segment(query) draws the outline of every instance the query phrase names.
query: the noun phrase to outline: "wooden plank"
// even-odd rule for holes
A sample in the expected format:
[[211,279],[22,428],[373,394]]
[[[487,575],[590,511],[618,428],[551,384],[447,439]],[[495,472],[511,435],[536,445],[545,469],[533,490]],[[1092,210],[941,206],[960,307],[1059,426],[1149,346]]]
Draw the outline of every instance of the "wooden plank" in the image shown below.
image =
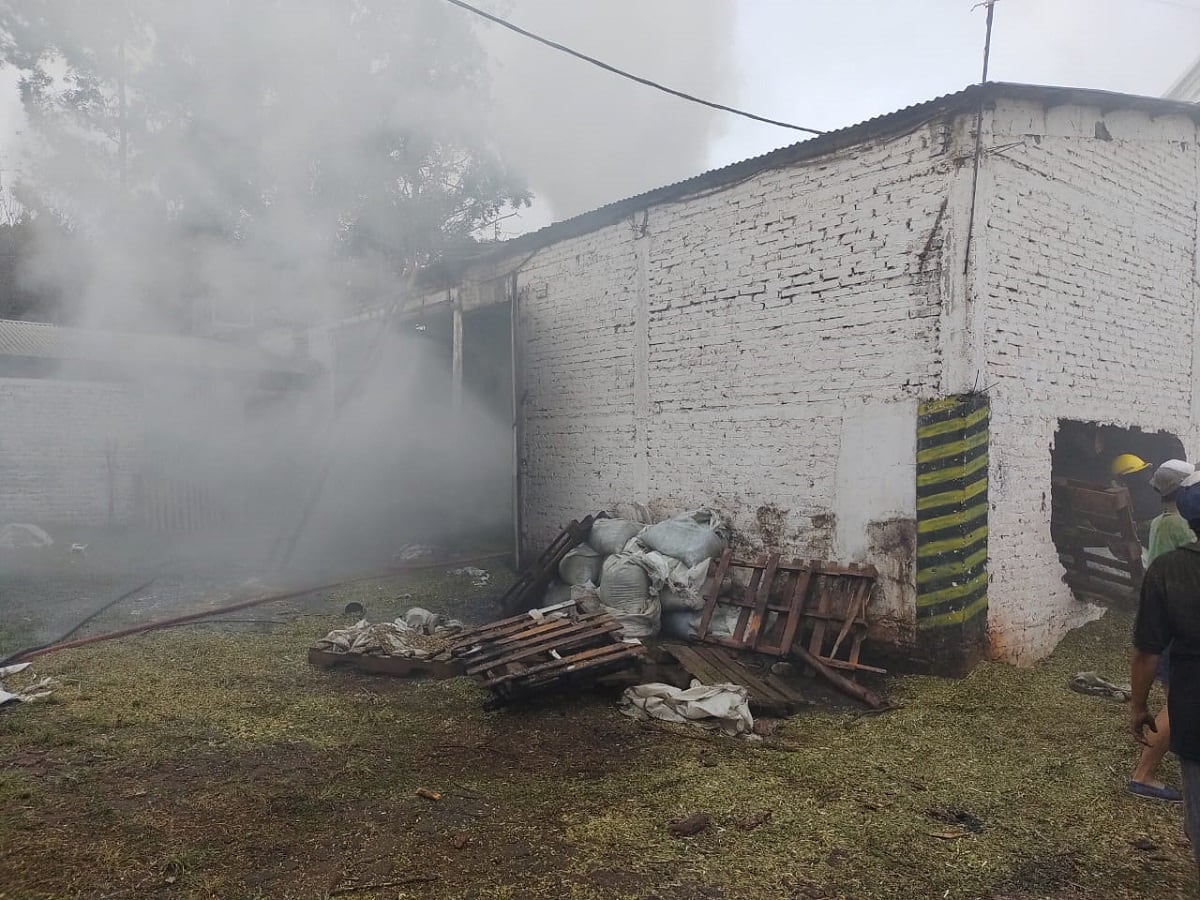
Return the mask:
[[704,648],[702,655],[711,663],[713,667],[725,675],[724,681],[742,685],[768,699],[786,701],[790,699],[788,692],[779,690],[743,665],[734,657],[725,651],[714,648]]
[[707,685],[726,683],[739,684],[747,689],[749,703],[753,712],[774,715],[790,715],[809,703],[774,675],[764,679],[749,671],[727,652],[711,647],[700,647],[675,644],[667,644],[662,647],[691,675]]
[[751,570],[751,576],[743,593],[743,602],[738,605],[741,609],[731,637],[732,641],[738,645],[745,645],[745,636],[752,612],[754,599],[763,575],[763,569],[756,568]]
[[887,674],[887,670],[859,663],[822,657],[817,657],[821,663],[830,668],[851,671],[861,671],[878,674]]
[[865,635],[865,628],[863,631],[854,635],[852,641],[850,653],[847,662],[856,669],[861,667],[860,661],[860,655],[861,649]]
[[308,652],[308,660],[311,665],[321,668],[348,667],[365,673],[404,677],[425,675],[440,679],[453,677],[463,674],[462,666],[442,655],[424,659],[406,657],[378,656],[356,653],[336,653],[310,648]]
[[679,662],[687,672],[706,684],[717,684],[725,680],[721,672],[713,667],[707,659],[697,652],[699,648],[677,644],[663,644],[662,649]]
[[[631,667],[633,660],[642,654],[641,649],[630,645],[611,645],[617,651],[575,664],[564,669],[538,673],[512,683],[520,690],[525,691],[539,688],[550,689],[554,682],[560,682],[565,685],[577,680],[580,675],[586,673],[589,680],[599,680]],[[632,684],[641,683],[634,674]]]
[[767,609],[779,562],[779,553],[773,553],[769,557],[760,579],[756,596],[754,608],[750,615],[748,626],[744,639],[747,646],[757,648],[767,613]]
[[492,677],[485,681],[485,686],[490,688],[510,683],[517,679],[539,677],[556,670],[559,675],[586,667],[606,657],[619,656],[623,657],[640,653],[641,647],[622,643],[611,643],[558,659],[554,659],[528,667],[520,672],[512,672]]
[[1131,499],[1127,490],[1122,488],[1100,491],[1072,487],[1065,489],[1065,503],[1077,513],[1092,514],[1112,514],[1131,508]]
[[530,567],[521,574],[500,600],[501,608],[512,615],[535,605],[557,573],[559,561],[572,549],[584,542],[596,518],[605,517],[603,513],[595,516],[590,515],[581,520],[572,520]]
[[[460,645],[472,645],[483,641],[494,640],[503,635],[513,633],[539,622],[527,612],[517,616],[500,620],[466,631],[461,632],[455,636],[451,646],[456,647]],[[570,620],[570,615],[552,613],[544,616],[541,621],[549,620],[553,614],[563,620]],[[557,610],[561,607],[566,608],[574,608],[574,603],[545,608],[549,610]]]
[[723,680],[746,687],[748,692],[748,700],[752,710],[777,715],[789,715],[805,704],[804,698],[794,692],[778,679],[771,676],[765,678],[749,670],[733,654],[714,648],[704,648],[703,653],[711,664],[726,676]]
[[1131,588],[1137,579],[1127,572],[1110,569],[1102,569],[1092,566],[1083,567],[1068,567],[1068,574],[1079,577],[1092,578],[1097,580],[1109,582],[1115,585],[1124,587]]
[[1132,585],[1122,585],[1077,575],[1068,574],[1065,580],[1070,588],[1093,592],[1112,599],[1121,600],[1134,600],[1137,594]]
[[518,641],[501,644],[483,644],[477,653],[463,655],[471,663],[486,659],[497,659],[518,650],[547,645],[554,647],[561,643],[583,636],[617,630],[622,626],[609,616],[605,615],[600,621],[578,622],[568,624],[549,631],[531,633],[528,637]]
[[812,655],[818,657],[823,657],[823,647],[828,617],[832,610],[832,593],[830,589],[829,576],[819,575],[817,585],[817,611],[826,615],[815,620],[812,631],[809,644],[809,650]]
[[836,576],[844,576],[873,579],[877,578],[878,574],[875,568],[869,565],[853,563],[849,564],[842,564],[826,561],[813,561],[809,564],[813,572]]
[[498,666],[527,659],[532,656],[553,651],[562,652],[570,647],[598,640],[606,640],[608,635],[620,631],[624,627],[619,623],[611,620],[605,625],[586,625],[570,630],[570,633],[558,632],[542,638],[531,644],[507,648],[501,652],[483,655],[469,659],[467,674],[473,675]]
[[812,578],[812,572],[809,567],[800,572],[792,594],[792,608],[778,646],[780,655],[788,655],[799,632],[800,625],[803,618],[806,614],[805,609],[808,604],[808,592]]
[[712,618],[718,603],[721,586],[729,570],[734,552],[730,549],[726,549],[723,553],[717,566],[716,572],[706,586],[705,604],[700,622],[697,631],[697,640],[704,640],[708,634]]
[[537,617],[527,613],[456,635],[451,646],[452,651],[461,647],[473,647],[483,644],[492,644],[504,638],[551,622],[566,623],[598,619],[608,614],[602,612],[583,615],[570,615],[562,610],[574,610],[573,601],[546,608],[552,613]]
[[869,583],[860,580],[849,588],[849,600],[846,606],[846,616],[828,656],[835,659],[842,644],[859,617],[860,611],[864,611],[871,587]]
[[518,643],[557,631],[572,627],[577,621],[566,616],[549,618],[539,622],[530,619],[521,625],[511,626],[500,633],[483,636],[478,640],[471,642],[473,646],[477,646],[486,651],[501,648],[514,643]]
[[1107,568],[1127,572],[1136,568],[1140,568],[1140,563],[1106,556],[1085,550],[1077,550],[1060,552],[1060,559],[1066,557],[1074,561],[1090,563]]

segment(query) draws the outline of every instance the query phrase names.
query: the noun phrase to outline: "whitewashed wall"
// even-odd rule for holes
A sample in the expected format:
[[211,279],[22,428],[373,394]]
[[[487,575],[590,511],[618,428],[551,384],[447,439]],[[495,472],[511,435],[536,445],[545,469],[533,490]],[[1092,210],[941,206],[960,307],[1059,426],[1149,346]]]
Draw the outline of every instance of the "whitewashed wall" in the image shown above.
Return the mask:
[[986,359],[992,400],[989,631],[994,655],[1021,664],[1046,656],[1068,630],[1098,615],[1100,610],[1075,600],[1066,586],[1049,533],[1050,451],[1059,417],[1175,432],[1193,454],[1197,452],[1196,279],[1197,132],[1190,118],[1072,106],[1045,107],[1031,102],[1003,101],[987,122],[985,162],[981,182],[977,277],[986,293]]
[[126,383],[0,377],[0,523],[28,521],[41,524],[96,525],[108,522],[110,495],[115,522],[127,523],[135,513],[134,481],[140,459],[142,430],[142,389]]
[[966,221],[959,190],[963,133],[934,121],[911,133],[776,170],[704,196],[650,208],[614,225],[543,248],[520,269],[520,330],[523,337],[524,520],[530,544],[544,543],[570,518],[629,499],[645,504],[658,517],[709,504],[728,517],[746,544],[806,556],[873,561],[885,572],[883,614],[899,638],[911,637],[915,422],[917,398],[939,396],[948,386],[942,363],[947,342],[961,341],[964,328],[940,328],[946,298],[962,288],[943,265],[961,241],[947,238]]

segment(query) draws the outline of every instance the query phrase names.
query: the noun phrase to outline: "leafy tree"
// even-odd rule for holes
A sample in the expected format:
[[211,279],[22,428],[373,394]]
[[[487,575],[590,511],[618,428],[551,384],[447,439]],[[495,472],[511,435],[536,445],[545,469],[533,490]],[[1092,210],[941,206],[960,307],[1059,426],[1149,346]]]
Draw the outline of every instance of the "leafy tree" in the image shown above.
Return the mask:
[[333,293],[361,301],[396,292],[396,278],[434,262],[509,209],[529,203],[528,192],[490,147],[484,58],[466,16],[436,0],[96,0],[0,0],[0,62],[15,68],[36,151],[20,190],[25,204],[70,225],[87,244],[85,281],[97,307],[130,296],[151,301],[177,325],[187,321],[197,303],[269,297],[279,318],[304,318]]

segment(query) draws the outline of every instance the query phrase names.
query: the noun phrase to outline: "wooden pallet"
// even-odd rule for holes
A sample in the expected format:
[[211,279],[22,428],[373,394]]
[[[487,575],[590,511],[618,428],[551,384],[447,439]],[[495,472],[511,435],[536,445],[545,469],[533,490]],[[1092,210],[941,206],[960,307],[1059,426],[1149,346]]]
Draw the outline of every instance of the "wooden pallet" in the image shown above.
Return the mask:
[[548,586],[557,578],[559,564],[566,554],[587,540],[594,520],[607,517],[603,512],[570,522],[533,564],[526,568],[499,601],[502,612],[509,617],[540,606]]
[[[860,662],[861,647],[867,631],[866,612],[878,572],[872,566],[818,561],[783,562],[777,552],[753,561],[736,561],[729,549],[711,567],[703,594],[705,602],[696,640],[733,649],[787,657],[798,640],[807,640],[808,651],[828,667],[856,671],[884,672]],[[711,633],[713,616],[720,607],[733,607],[739,610],[733,633],[728,637]],[[731,570],[748,570],[747,584],[740,596],[721,596],[721,589]]]
[[716,647],[671,643],[662,645],[661,649],[675,659],[688,673],[707,685],[727,683],[742,685],[748,689],[748,701],[752,712],[756,714],[782,717],[794,714],[811,703],[780,677],[771,673],[757,674],[741,663],[732,651]]
[[1138,538],[1128,491],[1122,487],[1109,487],[1058,478],[1052,481],[1052,536],[1065,571],[1064,580],[1079,599],[1104,605],[1136,602],[1144,571],[1142,564],[1142,548]]
[[584,615],[574,614],[572,604],[568,603],[499,621],[459,635],[447,651],[449,657],[464,666],[466,674],[478,677],[496,696],[495,706],[540,692],[577,687],[636,664],[643,658],[644,648],[640,643],[627,643],[620,638],[621,624],[606,613]]
[[464,674],[462,665],[443,653],[431,658],[423,659],[377,656],[358,653],[338,653],[309,648],[308,661],[311,665],[321,668],[345,667],[371,674],[381,674],[402,677],[429,677],[439,679],[455,677]]

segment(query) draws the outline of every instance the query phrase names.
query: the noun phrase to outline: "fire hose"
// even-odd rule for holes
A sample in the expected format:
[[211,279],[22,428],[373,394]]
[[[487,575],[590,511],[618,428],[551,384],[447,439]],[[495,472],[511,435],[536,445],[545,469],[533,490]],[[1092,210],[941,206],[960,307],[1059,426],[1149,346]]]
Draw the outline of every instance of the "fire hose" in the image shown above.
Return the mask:
[[459,566],[496,558],[499,553],[465,559],[419,563],[395,567],[386,573],[359,577],[257,597],[197,612],[151,622],[73,640],[65,640],[99,615],[124,600],[136,595],[154,582],[149,581],[111,601],[88,616],[56,641],[19,650],[0,661],[0,666],[26,661],[54,652],[178,626],[275,602],[279,602],[319,592],[385,578],[404,573],[438,568]]

